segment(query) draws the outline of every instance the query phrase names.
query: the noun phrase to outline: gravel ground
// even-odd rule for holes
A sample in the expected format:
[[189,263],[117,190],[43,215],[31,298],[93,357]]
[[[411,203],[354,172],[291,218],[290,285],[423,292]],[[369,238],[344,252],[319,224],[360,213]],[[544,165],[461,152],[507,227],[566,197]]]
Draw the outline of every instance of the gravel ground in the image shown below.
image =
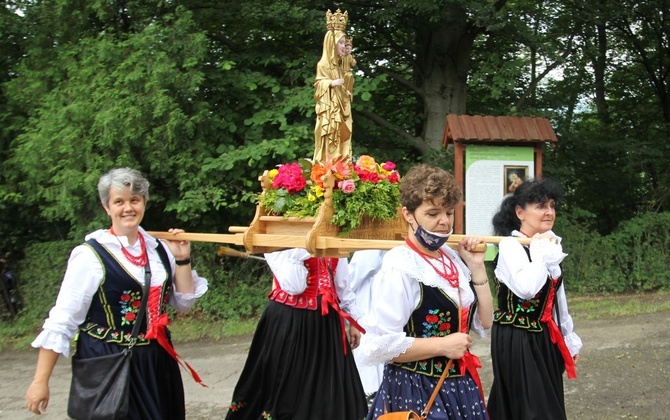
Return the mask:
[[[569,419],[666,419],[670,417],[670,311],[631,317],[591,320],[581,320],[575,316],[576,330],[584,342],[576,380],[565,380],[566,405]],[[176,344],[176,349],[199,373],[208,387],[203,388],[190,379],[187,373],[183,373],[185,386],[188,419],[219,419],[224,417],[236,382],[246,357],[251,336],[242,336],[215,342],[182,342]],[[0,363],[4,368],[0,372],[0,419],[36,419],[24,407],[23,395],[33,375],[37,352],[32,349],[20,352],[0,352]],[[70,377],[69,360],[60,360],[55,369],[51,382],[51,403],[39,420],[67,419],[66,406]],[[480,357],[484,366],[480,372],[484,388],[489,390],[492,380],[488,339],[475,339],[474,353]]]

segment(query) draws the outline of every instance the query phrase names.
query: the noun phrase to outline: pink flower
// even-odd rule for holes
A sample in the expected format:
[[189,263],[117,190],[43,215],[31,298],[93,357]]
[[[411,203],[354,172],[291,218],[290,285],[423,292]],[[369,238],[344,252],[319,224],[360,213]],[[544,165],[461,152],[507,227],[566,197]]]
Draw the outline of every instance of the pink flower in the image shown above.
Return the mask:
[[352,193],[356,188],[355,186],[355,182],[353,180],[349,179],[350,180],[345,180],[338,182],[338,187],[341,189],[343,193],[348,194]]
[[391,161],[388,161],[381,165],[381,166],[384,170],[389,171],[389,172],[394,170],[396,168],[396,164]]
[[291,194],[302,191],[307,183],[306,179],[303,177],[302,170],[297,163],[283,164],[278,168],[278,172],[273,181],[273,188],[276,189],[284,188]]

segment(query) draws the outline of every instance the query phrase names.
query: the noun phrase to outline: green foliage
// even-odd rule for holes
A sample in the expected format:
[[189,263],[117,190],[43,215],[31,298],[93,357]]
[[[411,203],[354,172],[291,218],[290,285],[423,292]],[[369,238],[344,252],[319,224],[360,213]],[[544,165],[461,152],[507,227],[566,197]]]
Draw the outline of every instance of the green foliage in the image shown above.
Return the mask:
[[646,213],[621,224],[613,234],[602,236],[575,223],[565,223],[558,227],[561,236],[565,237],[564,250],[569,256],[564,260],[563,267],[569,290],[581,293],[612,293],[643,292],[661,290],[670,290],[670,213]]
[[258,197],[258,202],[264,206],[271,213],[288,217],[312,217],[316,216],[324,200],[311,200],[307,195],[289,194],[287,190],[283,189],[276,189],[266,190],[263,194]]
[[346,194],[340,190],[333,191],[333,201],[334,213],[330,222],[333,224],[341,227],[341,233],[344,234],[360,225],[362,217],[366,216],[374,220],[393,220],[397,215],[397,209],[400,205],[400,195],[398,183],[393,184],[387,180],[382,180],[375,184],[367,182],[358,183],[357,187],[352,193]]
[[212,321],[235,320],[254,318],[259,316],[267,301],[267,295],[270,291],[272,286],[272,276],[265,262],[253,259],[244,259],[233,257],[217,257],[217,246],[210,244],[193,243],[193,252],[195,263],[194,268],[200,276],[208,279],[209,285],[208,292],[198,300],[195,307],[191,310]]
[[70,253],[73,247],[82,242],[68,241],[55,241],[53,242],[36,243],[27,247],[25,251],[25,257],[21,262],[17,271],[19,282],[20,293],[23,303],[23,308],[21,312],[21,318],[32,324],[33,331],[38,330],[44,320],[48,316],[48,312],[55,302],[65,271]]

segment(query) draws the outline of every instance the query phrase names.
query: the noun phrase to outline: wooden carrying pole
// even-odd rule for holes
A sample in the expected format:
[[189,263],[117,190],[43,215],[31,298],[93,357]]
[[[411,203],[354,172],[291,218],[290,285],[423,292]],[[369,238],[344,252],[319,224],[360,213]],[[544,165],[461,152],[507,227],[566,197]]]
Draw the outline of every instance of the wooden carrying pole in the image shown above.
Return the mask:
[[[350,238],[322,236],[316,238],[316,248],[320,250],[334,249],[339,254],[354,252],[358,250],[373,249],[387,250],[404,244],[403,240],[354,239]],[[207,242],[245,246],[245,238],[243,233],[248,227],[236,226],[231,226],[228,231],[236,233],[230,234],[198,233],[184,233],[174,234],[167,232],[150,231],[146,233],[156,238],[176,240],[181,239],[196,242]],[[299,236],[272,234],[255,234],[253,240],[255,245],[264,246],[277,249],[297,247],[303,247],[305,239]],[[452,234],[446,244],[452,248],[457,250],[459,242],[467,235],[460,235]],[[486,243],[497,244],[506,237],[496,236],[480,236]],[[474,252],[485,252],[486,244],[479,244]],[[515,238],[523,244],[530,244],[530,238]]]

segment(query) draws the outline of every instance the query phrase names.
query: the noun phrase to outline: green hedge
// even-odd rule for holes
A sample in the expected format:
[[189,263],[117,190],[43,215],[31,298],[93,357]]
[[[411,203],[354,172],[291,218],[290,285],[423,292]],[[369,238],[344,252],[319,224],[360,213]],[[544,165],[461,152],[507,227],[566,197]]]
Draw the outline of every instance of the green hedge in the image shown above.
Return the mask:
[[660,290],[670,290],[670,213],[647,213],[622,223],[612,234],[603,237],[591,230],[585,229],[583,224],[572,222],[563,223],[556,231],[563,238],[564,251],[570,255],[563,262],[564,275],[570,291],[581,293],[617,293],[644,292]]

